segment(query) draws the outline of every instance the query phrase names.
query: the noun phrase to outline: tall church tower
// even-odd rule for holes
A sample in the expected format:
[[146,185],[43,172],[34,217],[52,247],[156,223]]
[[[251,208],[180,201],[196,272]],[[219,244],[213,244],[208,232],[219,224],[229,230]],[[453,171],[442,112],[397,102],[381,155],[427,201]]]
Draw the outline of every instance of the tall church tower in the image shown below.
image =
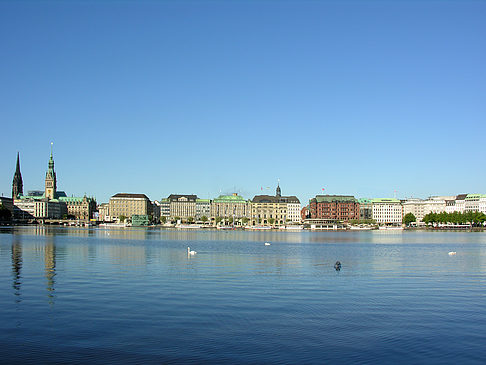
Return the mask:
[[51,153],[48,165],[48,169],[46,173],[45,184],[45,197],[49,199],[55,199],[57,194],[57,183],[56,174],[54,170],[54,163],[52,151],[52,147],[53,143],[51,141]]
[[278,185],[276,189],[276,197],[281,197],[281,189],[279,185],[279,181],[278,180]]
[[23,195],[23,183],[21,174],[20,169],[19,154],[18,152],[17,159],[16,170],[14,176],[12,186],[12,198],[14,199],[21,195]]

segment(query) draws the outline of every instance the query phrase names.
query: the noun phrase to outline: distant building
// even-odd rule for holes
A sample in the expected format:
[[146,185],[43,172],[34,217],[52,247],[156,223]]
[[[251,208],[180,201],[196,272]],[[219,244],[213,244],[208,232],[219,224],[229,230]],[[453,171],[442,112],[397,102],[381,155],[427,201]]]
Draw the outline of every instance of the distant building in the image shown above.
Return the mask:
[[401,225],[403,218],[403,213],[402,206],[400,200],[394,199],[372,199],[373,215],[373,219],[378,223],[388,225]]
[[211,217],[215,218],[217,217],[228,218],[232,217],[237,218],[249,217],[249,203],[244,198],[240,196],[236,193],[230,195],[221,195],[213,200],[211,206]]
[[92,198],[90,198],[86,196],[80,197],[59,197],[58,200],[66,205],[67,211],[67,215],[76,219],[83,220],[89,220],[93,218],[96,210],[96,201]]
[[301,209],[301,221],[303,221],[307,219],[310,219],[311,215],[310,214],[309,206],[306,206]]
[[[251,209],[250,218],[252,225],[283,225],[293,223],[297,213],[300,222],[300,200],[295,196],[282,196],[279,184],[277,187],[275,196],[265,195],[258,195],[253,198],[250,204]],[[289,212],[289,204],[291,204],[290,208],[293,210],[290,216]],[[295,212],[297,204],[299,205],[298,213]]]
[[44,198],[39,199],[35,199],[30,197],[22,197],[19,199],[14,199],[14,218],[23,220],[36,219],[57,219],[61,218],[62,214],[62,207],[60,202],[56,199],[51,199],[51,200]]
[[359,215],[359,219],[362,220],[369,220],[373,219],[372,208],[372,203],[370,199],[362,198],[358,200],[360,212]]
[[407,200],[406,200],[402,203],[403,209],[403,216],[407,215],[408,214],[413,214],[416,218],[416,222],[421,222],[426,213],[425,212],[425,204],[424,200],[416,198],[411,198]]
[[166,198],[164,198],[159,201],[160,207],[160,217],[164,217],[168,218],[171,216],[170,213],[170,201]]
[[157,223],[160,219],[161,213],[161,205],[159,201],[155,200],[152,202],[153,210],[153,216]]
[[465,199],[465,212],[473,212],[480,211],[480,200],[482,195],[480,194],[467,194],[466,198]]
[[468,194],[460,194],[456,196],[455,203],[455,211],[462,213],[464,213],[465,212],[466,202],[465,200]]
[[486,214],[486,194],[482,194],[479,201],[479,211],[485,214]]
[[358,201],[354,196],[336,195],[317,195],[316,197],[311,199],[309,203],[311,219],[316,219],[333,220],[343,222],[360,219],[360,205]]
[[149,198],[144,194],[118,193],[111,197],[109,203],[109,207],[110,217],[113,219],[119,219],[121,215],[130,219],[133,215],[146,215],[150,216],[153,212],[152,204]]
[[203,216],[209,219],[211,214],[211,203],[210,199],[196,199],[196,212],[195,216],[196,220],[200,220]]
[[98,220],[104,222],[108,222],[112,221],[110,214],[109,205],[109,203],[103,203],[97,206],[98,213]]
[[175,218],[175,217],[184,218],[195,218],[196,214],[196,200],[198,199],[196,195],[186,195],[172,194],[167,198],[170,204],[170,217]]

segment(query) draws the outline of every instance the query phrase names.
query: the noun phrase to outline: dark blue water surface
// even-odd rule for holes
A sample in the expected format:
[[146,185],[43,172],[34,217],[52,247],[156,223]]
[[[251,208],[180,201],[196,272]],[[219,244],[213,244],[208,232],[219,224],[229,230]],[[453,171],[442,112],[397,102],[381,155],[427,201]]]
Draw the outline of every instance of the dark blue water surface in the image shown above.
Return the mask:
[[[482,363],[486,362],[486,233],[462,232],[305,232],[183,231],[152,229],[92,229],[27,227],[0,229],[0,358],[3,363],[275,363],[299,364],[310,363]],[[342,269],[338,273],[333,266],[336,260],[342,261]],[[194,257],[187,257],[187,246],[198,252]],[[449,256],[448,251],[457,251],[456,256]]]

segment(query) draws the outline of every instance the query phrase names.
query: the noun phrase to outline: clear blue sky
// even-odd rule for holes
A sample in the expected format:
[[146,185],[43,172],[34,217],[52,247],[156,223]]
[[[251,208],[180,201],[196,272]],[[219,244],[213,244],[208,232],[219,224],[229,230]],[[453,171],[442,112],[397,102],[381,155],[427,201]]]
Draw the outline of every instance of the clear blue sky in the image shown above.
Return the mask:
[[52,140],[59,188],[73,195],[92,194],[102,203],[118,192],[141,192],[156,200],[174,193],[194,193],[204,199],[237,190],[247,199],[261,192],[261,187],[272,187],[264,193],[273,193],[279,177],[284,195],[297,195],[303,204],[318,193],[351,194],[360,197],[392,197],[395,189],[398,197],[475,192],[486,193],[485,145],[486,115],[486,1],[87,1],[0,1],[0,72],[1,170],[0,193],[10,196],[17,151],[20,151],[24,190],[42,189]]

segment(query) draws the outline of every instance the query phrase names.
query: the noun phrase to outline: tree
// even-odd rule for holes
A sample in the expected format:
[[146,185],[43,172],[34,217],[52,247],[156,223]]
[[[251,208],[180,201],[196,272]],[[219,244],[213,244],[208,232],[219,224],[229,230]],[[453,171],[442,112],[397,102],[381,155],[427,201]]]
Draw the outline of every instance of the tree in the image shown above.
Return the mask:
[[164,216],[162,216],[161,219],[160,219],[163,224],[165,224],[167,220],[168,219]]
[[403,223],[407,226],[411,226],[409,225],[413,222],[416,222],[416,218],[413,213],[408,213],[404,216],[403,221]]
[[219,216],[215,218],[215,220],[216,224],[220,223],[222,221],[222,217]]
[[208,221],[208,217],[203,215],[201,218],[202,223],[203,222],[207,222]]
[[5,207],[2,205],[0,205],[0,220],[5,220],[3,221],[11,220],[11,214],[10,210]]
[[273,218],[269,218],[268,222],[269,222],[270,225],[273,225],[275,221],[275,219]]
[[187,221],[190,223],[194,222],[194,218],[193,217],[189,217],[188,216]]
[[123,215],[120,215],[119,218],[120,222],[124,222],[125,221],[127,217]]
[[245,217],[244,216],[241,220],[243,224],[247,224],[249,220],[249,218]]
[[228,220],[228,221],[231,225],[233,222],[233,217],[229,217]]

